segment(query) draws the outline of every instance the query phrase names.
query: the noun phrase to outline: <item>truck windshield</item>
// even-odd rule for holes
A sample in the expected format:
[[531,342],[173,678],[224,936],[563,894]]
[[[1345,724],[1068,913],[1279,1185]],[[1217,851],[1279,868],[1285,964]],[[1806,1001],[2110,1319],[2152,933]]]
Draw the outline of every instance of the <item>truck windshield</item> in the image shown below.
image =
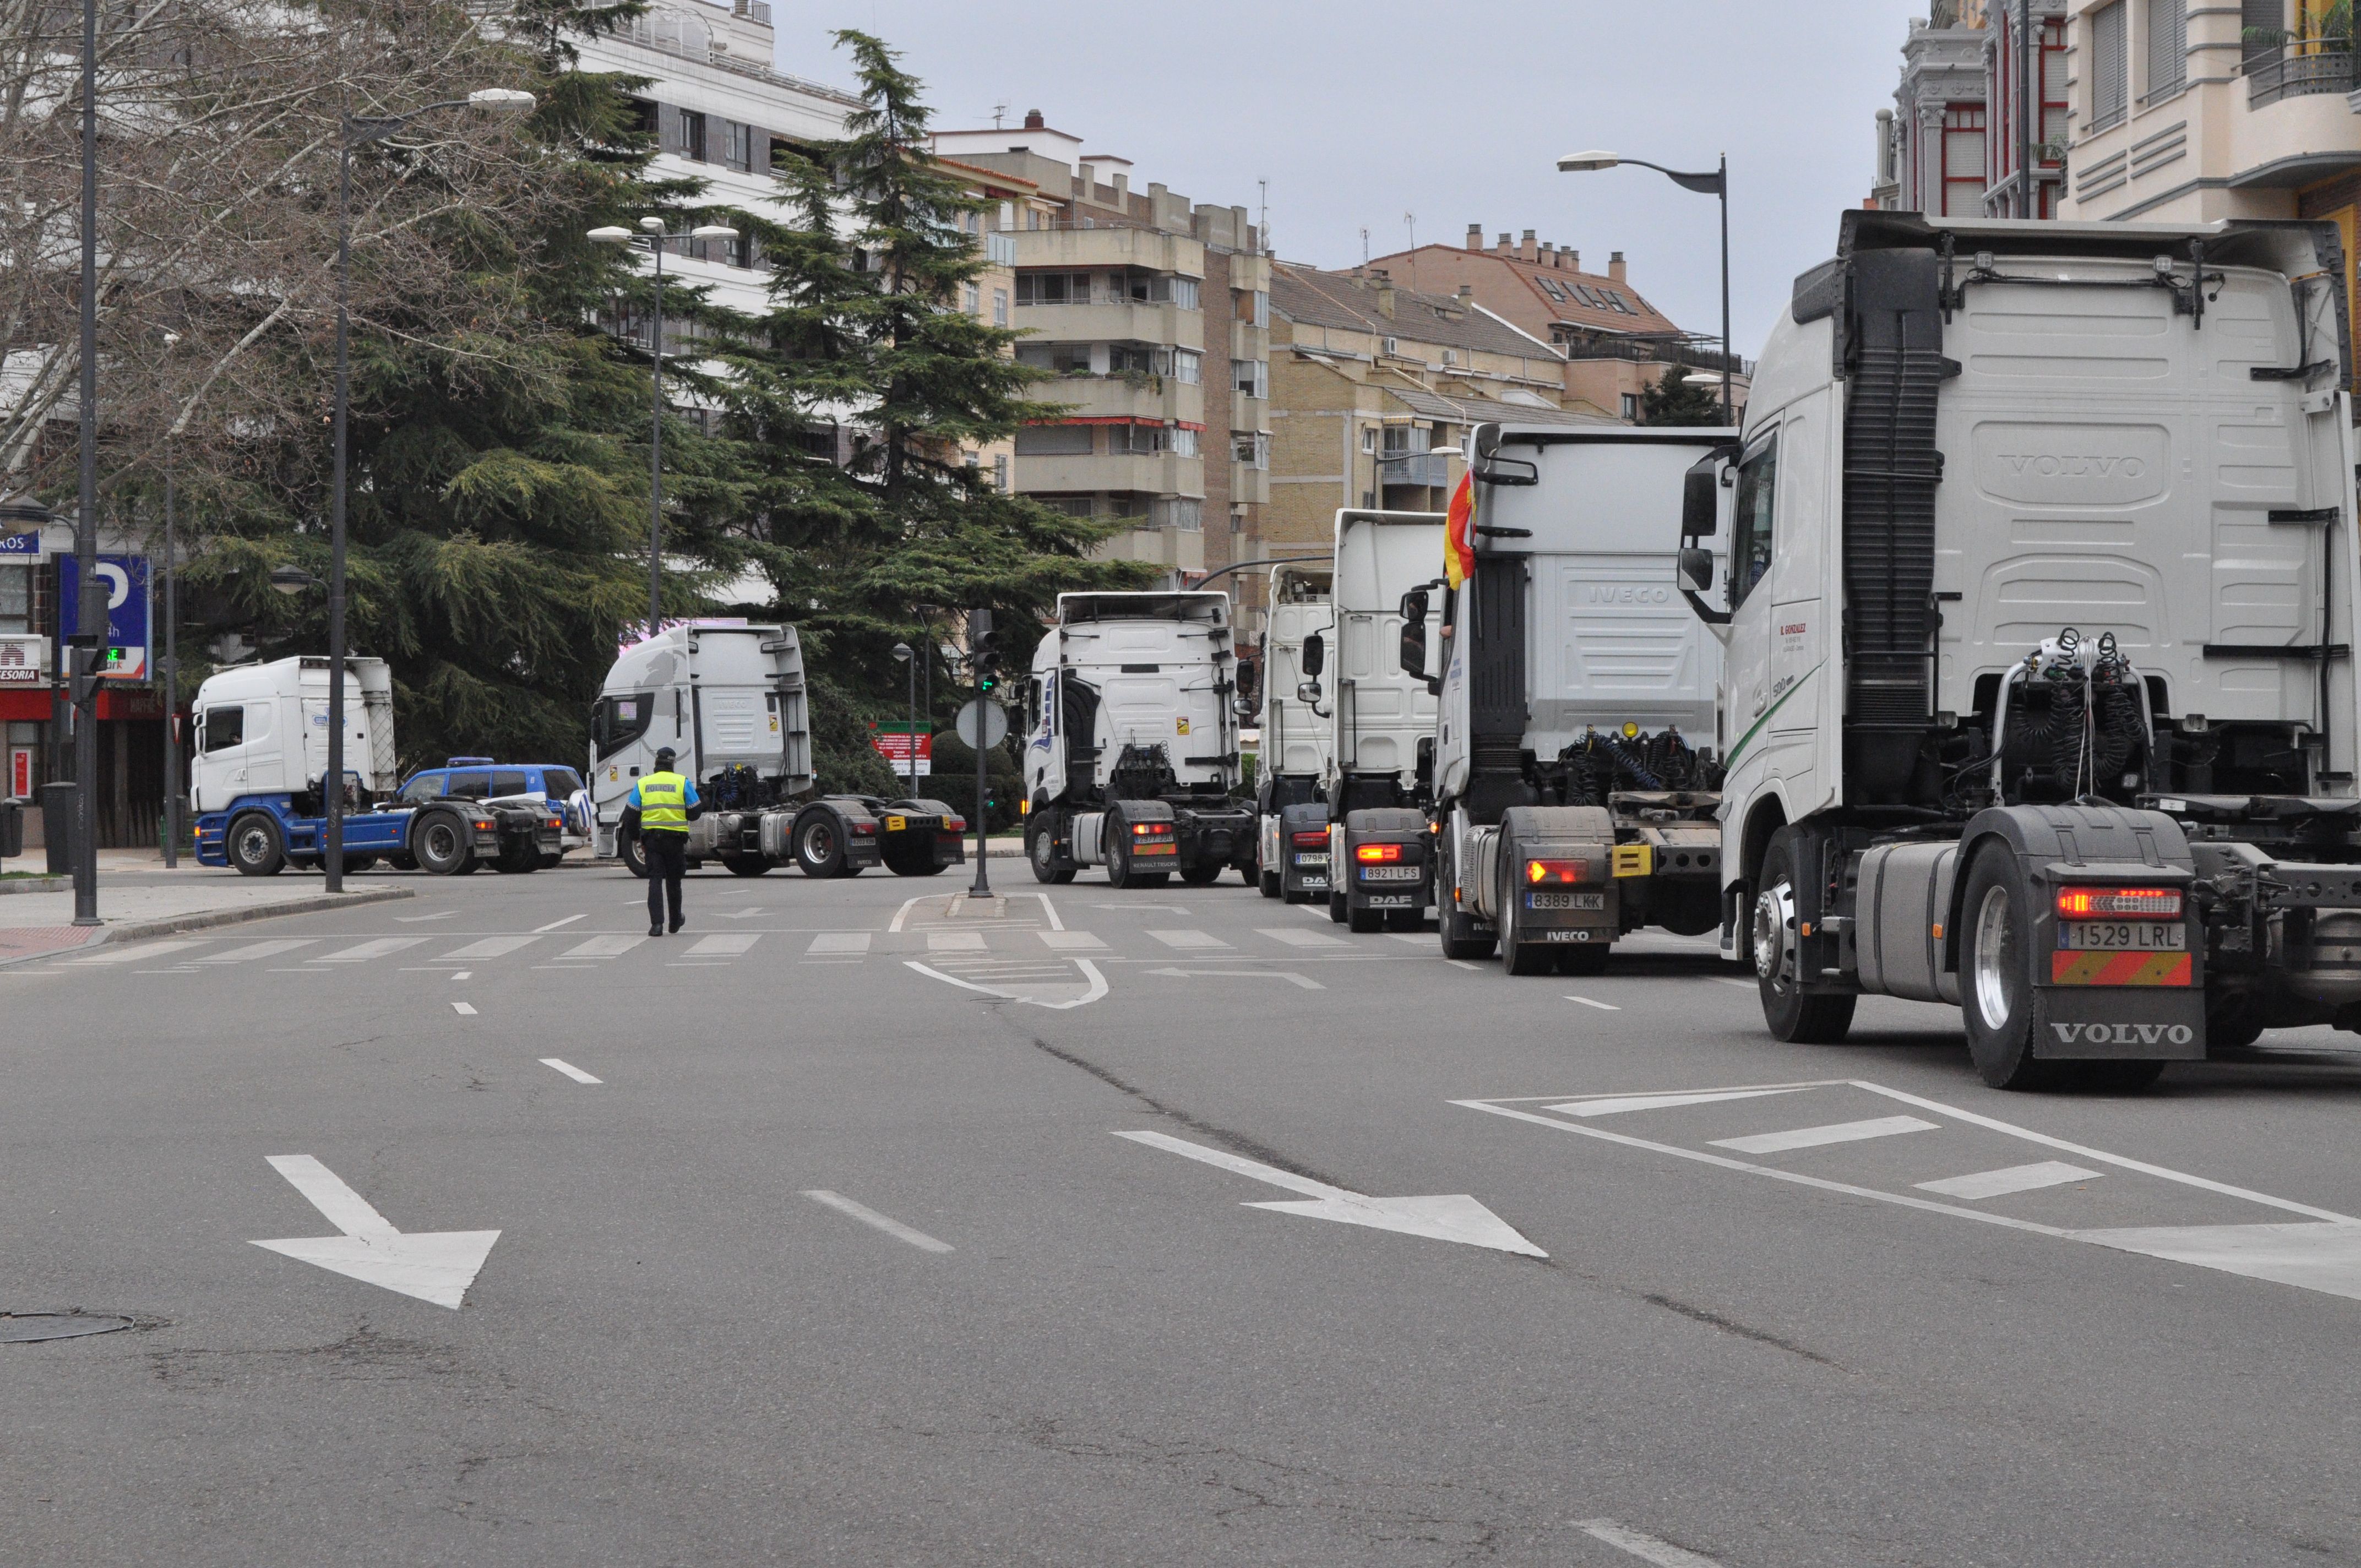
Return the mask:
[[653,714],[653,693],[634,693],[602,696],[593,710],[593,737],[598,757],[604,760],[644,736]]
[[242,706],[225,706],[205,709],[203,725],[203,750],[207,752],[217,751],[242,744],[244,711]]

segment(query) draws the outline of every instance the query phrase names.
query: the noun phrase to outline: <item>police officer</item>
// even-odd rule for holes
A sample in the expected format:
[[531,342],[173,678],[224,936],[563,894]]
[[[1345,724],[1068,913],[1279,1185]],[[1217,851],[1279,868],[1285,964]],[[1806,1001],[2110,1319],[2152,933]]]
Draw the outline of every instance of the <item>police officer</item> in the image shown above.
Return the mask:
[[628,795],[621,828],[626,831],[637,830],[648,875],[648,902],[651,938],[665,934],[666,899],[669,903],[669,930],[676,934],[683,927],[682,893],[688,822],[702,815],[701,801],[693,781],[672,771],[676,753],[668,747],[655,752],[656,771],[639,779]]

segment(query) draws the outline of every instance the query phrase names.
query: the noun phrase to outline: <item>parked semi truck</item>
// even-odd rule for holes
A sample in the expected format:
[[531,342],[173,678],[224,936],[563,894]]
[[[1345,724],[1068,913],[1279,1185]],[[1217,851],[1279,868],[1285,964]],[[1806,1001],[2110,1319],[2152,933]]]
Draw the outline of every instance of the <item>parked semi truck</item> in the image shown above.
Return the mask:
[[1258,828],[1257,882],[1263,896],[1295,904],[1326,896],[1330,886],[1328,817],[1324,790],[1333,738],[1329,725],[1301,694],[1309,678],[1303,662],[1307,639],[1324,638],[1331,632],[1332,564],[1326,560],[1279,564],[1272,569],[1259,666],[1259,748],[1256,791]]
[[[2276,1026],[2361,1027],[2361,795],[2356,794],[2355,463],[2343,245],[2333,224],[2234,221],[2201,225],[1930,221],[1911,214],[1846,213],[1835,258],[1800,278],[1753,379],[1742,449],[1696,476],[1687,526],[1700,543],[1726,519],[1730,553],[1725,614],[1730,771],[1722,829],[1725,948],[1752,962],[1769,1029],[1788,1041],[1840,1040],[1863,993],[1958,1006],[1977,1070],[2001,1088],[2079,1078],[2128,1086]],[[1707,558],[1684,557],[1692,589],[1705,587]]]
[[[324,864],[330,660],[301,656],[221,671],[203,681],[193,702],[195,744],[189,778],[199,863],[229,866],[248,876],[274,875],[289,866],[320,870]],[[526,797],[406,802],[394,797],[397,767],[391,676],[382,659],[348,656],[345,674],[343,870],[359,873],[380,862],[442,874],[465,874],[490,863],[505,871],[530,872],[562,850],[563,809]]]
[[1334,521],[1333,634],[1313,663],[1332,672],[1327,718],[1331,740],[1323,792],[1330,815],[1330,916],[1357,932],[1419,929],[1433,902],[1429,807],[1431,779],[1419,762],[1432,749],[1438,702],[1422,672],[1405,671],[1401,663],[1404,598],[1417,587],[1439,586],[1444,519],[1437,513],[1343,510]]
[[730,622],[676,625],[625,652],[612,665],[593,714],[589,779],[597,853],[620,857],[636,876],[647,872],[637,838],[618,833],[625,802],[639,776],[655,771],[655,751],[671,748],[675,768],[696,782],[705,810],[688,828],[687,862],[693,869],[712,859],[738,875],[755,876],[789,862],[821,879],[851,876],[880,863],[901,875],[930,875],[962,861],[964,819],[942,801],[845,795],[807,795],[814,786],[804,669],[796,631],[790,626]]
[[1232,866],[1249,883],[1256,879],[1256,815],[1249,805],[1232,799],[1239,776],[1230,600],[1221,592],[1115,592],[1060,594],[1056,620],[1037,647],[1027,693],[1027,739],[1025,763],[1027,854],[1038,881],[1070,883],[1080,867],[1103,866],[1115,887],[1156,886],[1176,873],[1191,884],[1209,883]]
[[1676,576],[1686,471],[1734,435],[1725,429],[1480,425],[1471,433],[1472,519],[1459,549],[1464,582],[1443,587],[1439,649],[1429,644],[1430,588],[1413,588],[1403,599],[1402,667],[1433,672],[1440,691],[1433,761],[1435,900],[1443,952],[1452,959],[1483,958],[1498,947],[1509,973],[1598,972],[1620,934],[1646,925],[1696,936],[1716,928],[1720,880],[1714,747],[1697,743],[1714,734],[1722,647],[1685,609]]

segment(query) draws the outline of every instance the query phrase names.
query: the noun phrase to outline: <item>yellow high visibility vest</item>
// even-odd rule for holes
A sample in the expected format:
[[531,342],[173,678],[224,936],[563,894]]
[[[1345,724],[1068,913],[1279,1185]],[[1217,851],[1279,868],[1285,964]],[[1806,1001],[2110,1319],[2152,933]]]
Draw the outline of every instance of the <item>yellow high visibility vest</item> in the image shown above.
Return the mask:
[[686,812],[686,779],[675,773],[661,772],[644,776],[638,784],[642,830],[686,832],[688,821]]

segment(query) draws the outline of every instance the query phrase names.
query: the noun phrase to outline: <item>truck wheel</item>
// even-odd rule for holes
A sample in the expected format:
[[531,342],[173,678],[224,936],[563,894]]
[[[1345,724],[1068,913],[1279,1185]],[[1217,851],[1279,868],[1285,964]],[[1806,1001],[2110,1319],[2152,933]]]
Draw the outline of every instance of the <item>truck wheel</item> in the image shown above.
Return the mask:
[[1179,874],[1185,884],[1192,886],[1202,886],[1211,884],[1218,879],[1224,867],[1219,862],[1185,865],[1181,868]]
[[1281,877],[1278,872],[1261,872],[1257,878],[1259,892],[1265,899],[1280,899],[1282,895]]
[[1499,950],[1506,972],[1513,977],[1550,973],[1555,966],[1555,955],[1549,945],[1521,940],[1521,924],[1517,916],[1516,890],[1503,888],[1500,898]]
[[769,861],[758,856],[737,856],[723,857],[723,863],[731,873],[742,877],[755,877],[764,875],[771,869]]
[[412,852],[423,870],[436,875],[465,874],[475,868],[469,833],[458,818],[445,812],[433,812],[412,828]]
[[344,859],[343,871],[348,874],[358,874],[374,869],[378,863],[379,857],[373,854],[354,856],[348,853]]
[[1047,885],[1062,885],[1072,883],[1076,873],[1074,868],[1059,868],[1056,853],[1057,818],[1044,813],[1027,817],[1026,847],[1028,864],[1038,883]]
[[2249,1000],[2238,998],[2217,1009],[2209,1009],[2206,1021],[2207,1055],[2211,1058],[2243,1050],[2257,1039],[2264,1027],[2261,1013]]
[[564,860],[564,851],[553,853],[544,852],[539,855],[538,860],[539,868],[544,870],[554,869],[562,864]]
[[1333,923],[1346,924],[1348,912],[1348,899],[1343,892],[1332,889],[1328,895],[1328,913]]
[[928,875],[937,871],[932,842],[913,843],[907,835],[884,835],[881,849],[881,858],[887,869],[899,876]]
[[1438,929],[1443,955],[1447,959],[1465,961],[1488,959],[1495,950],[1496,938],[1479,932],[1473,917],[1438,904]]
[[2015,857],[1995,845],[1980,853],[1970,871],[1962,909],[1961,1005],[1971,1053],[1980,1075],[1993,1088],[2021,1090],[2044,1086],[2055,1077],[2046,1064],[2036,1062],[2031,1046],[2045,1021],[2046,1001],[2030,978],[2031,891]]
[[796,861],[807,875],[826,880],[848,875],[845,847],[835,819],[823,810],[812,813],[796,831],[794,843]]
[[1751,942],[1766,1025],[1775,1038],[1791,1043],[1838,1044],[1847,1036],[1858,999],[1855,995],[1806,994],[1784,972],[1785,957],[1795,938],[1793,852],[1787,840],[1776,838],[1766,852],[1759,878]]
[[1558,972],[1566,975],[1598,976],[1607,971],[1611,947],[1608,943],[1595,943],[1568,944],[1560,948],[1555,955]]
[[1257,886],[1260,881],[1257,864],[1250,863],[1237,867],[1242,883],[1250,886]]
[[523,848],[503,847],[494,861],[494,869],[503,874],[526,874],[539,870],[540,859],[538,850],[529,846]]
[[636,833],[626,835],[618,832],[617,854],[627,871],[635,877],[643,880],[649,875],[647,863],[641,840]]
[[226,836],[231,861],[241,874],[258,877],[277,875],[286,864],[283,839],[276,821],[262,813],[251,813],[233,822]]

